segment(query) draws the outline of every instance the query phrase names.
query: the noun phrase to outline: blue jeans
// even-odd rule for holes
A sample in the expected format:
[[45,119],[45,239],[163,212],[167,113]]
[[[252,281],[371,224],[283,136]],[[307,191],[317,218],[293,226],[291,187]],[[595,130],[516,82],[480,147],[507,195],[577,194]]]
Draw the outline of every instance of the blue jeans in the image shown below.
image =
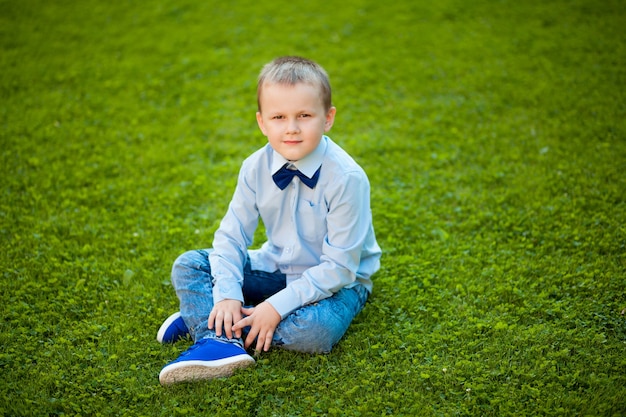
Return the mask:
[[[344,288],[329,298],[304,306],[294,311],[281,321],[273,335],[272,346],[278,346],[285,349],[311,353],[328,353],[342,337],[355,316],[360,312],[367,300],[369,293],[361,284],[351,288]],[[186,252],[177,258],[172,268],[172,282],[180,302],[180,311],[193,339],[197,341],[206,338],[220,339],[243,345],[242,339],[227,339],[223,333],[221,337],[216,336],[215,331],[208,329],[208,317],[214,305],[213,294],[213,285],[208,255],[211,249]],[[256,305],[286,287],[286,276],[278,271],[272,273],[251,270],[249,258],[244,267],[244,281],[243,285],[244,305]]]

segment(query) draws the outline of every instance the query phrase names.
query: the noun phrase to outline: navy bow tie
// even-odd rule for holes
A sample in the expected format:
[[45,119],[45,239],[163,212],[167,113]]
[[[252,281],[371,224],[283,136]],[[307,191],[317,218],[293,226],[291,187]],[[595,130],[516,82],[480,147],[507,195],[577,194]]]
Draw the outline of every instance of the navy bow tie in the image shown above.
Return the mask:
[[320,172],[321,167],[317,170],[311,178],[309,178],[297,169],[289,169],[288,166],[291,165],[287,163],[276,172],[272,177],[277,186],[283,191],[296,175],[300,178],[302,182],[310,188],[314,188],[318,180]]

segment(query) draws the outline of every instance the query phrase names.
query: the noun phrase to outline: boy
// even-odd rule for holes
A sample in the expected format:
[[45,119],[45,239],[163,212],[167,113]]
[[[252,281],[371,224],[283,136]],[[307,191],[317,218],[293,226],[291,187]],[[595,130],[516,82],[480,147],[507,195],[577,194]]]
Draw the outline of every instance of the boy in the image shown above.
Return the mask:
[[[268,351],[271,345],[302,352],[327,353],[339,341],[356,315],[363,307],[372,289],[371,275],[378,270],[381,251],[375,239],[370,208],[369,182],[365,173],[350,156],[324,134],[333,126],[336,110],[331,103],[331,89],[326,72],[317,63],[298,57],[281,57],[266,65],[259,76],[257,91],[258,110],[256,117],[260,129],[270,142],[243,161],[235,191],[227,212],[215,234],[212,249],[186,252],[175,261],[172,272],[172,282],[180,302],[180,312],[169,317],[158,330],[157,339],[162,343],[172,342],[189,334],[196,343],[161,370],[159,378],[162,385],[179,382],[228,376],[236,369],[253,364],[255,360],[244,350],[254,346],[255,351]],[[259,250],[248,250],[260,217],[266,228],[267,240]]]

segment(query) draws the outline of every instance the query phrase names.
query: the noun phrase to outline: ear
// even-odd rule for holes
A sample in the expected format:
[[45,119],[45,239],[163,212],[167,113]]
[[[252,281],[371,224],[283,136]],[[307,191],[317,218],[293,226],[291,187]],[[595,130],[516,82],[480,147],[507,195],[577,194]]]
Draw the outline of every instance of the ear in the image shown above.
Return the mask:
[[260,112],[256,112],[256,118],[259,128],[264,135],[267,136],[266,130],[265,129],[264,124],[261,113]]
[[336,113],[336,109],[335,107],[331,107],[327,113],[324,127],[324,131],[327,132],[331,129],[334,123],[334,121]]

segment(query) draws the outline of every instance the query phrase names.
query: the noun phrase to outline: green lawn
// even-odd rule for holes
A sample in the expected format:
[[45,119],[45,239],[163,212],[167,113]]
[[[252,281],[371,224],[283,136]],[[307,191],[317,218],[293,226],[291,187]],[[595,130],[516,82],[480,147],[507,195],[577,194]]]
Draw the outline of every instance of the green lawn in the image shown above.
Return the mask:
[[[351,0],[339,2],[191,1],[74,1],[0,0],[0,286],[0,416],[43,415],[396,416],[507,415],[626,416],[626,4],[622,0],[523,1],[409,0],[394,2]],[[319,61],[330,73],[338,113],[331,137],[351,153],[370,175],[375,229],[384,254],[371,300],[330,355],[313,356],[276,350],[259,356],[256,367],[239,371],[232,378],[164,388],[158,384],[159,369],[188,347],[189,341],[161,347],[154,338],[159,325],[178,305],[168,277],[172,261],[183,251],[208,246],[229,201],[241,160],[266,142],[256,126],[255,80],[261,66],[276,56],[296,53]]]

